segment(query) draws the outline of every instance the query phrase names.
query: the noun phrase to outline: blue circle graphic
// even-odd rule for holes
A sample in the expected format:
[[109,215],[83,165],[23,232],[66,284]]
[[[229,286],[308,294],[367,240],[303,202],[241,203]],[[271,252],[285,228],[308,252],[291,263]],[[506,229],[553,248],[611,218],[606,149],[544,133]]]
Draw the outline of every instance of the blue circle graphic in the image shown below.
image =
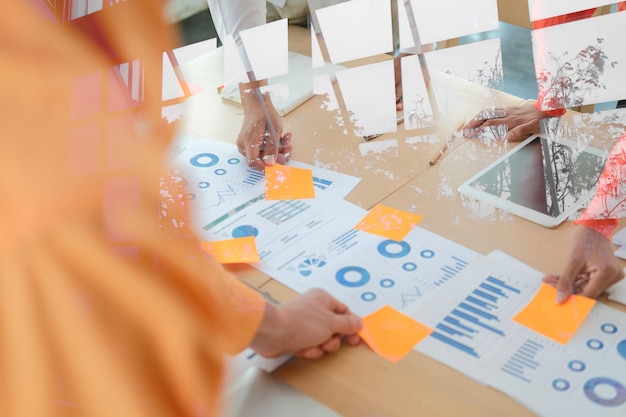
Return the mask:
[[389,278],[385,278],[380,281],[380,286],[384,288],[390,288],[394,286],[395,285],[395,281]]
[[595,339],[589,339],[586,343],[587,347],[588,347],[593,350],[601,350],[604,346],[603,342],[601,340]]
[[375,300],[376,299],[376,295],[372,292],[366,292],[361,295],[361,299],[367,302],[370,302]]
[[435,256],[435,252],[429,249],[425,249],[420,252],[420,256],[427,259],[433,258]]
[[218,169],[217,169],[214,171],[215,175],[220,175],[218,176],[224,175],[228,172],[224,169],[220,169],[222,168]]
[[565,391],[569,389],[570,388],[570,384],[567,380],[558,378],[560,379],[555,379],[552,383],[553,388],[559,391]]
[[626,359],[626,340],[623,340],[619,342],[617,346],[617,350],[621,357],[625,359]]
[[231,233],[233,238],[238,238],[251,236],[256,237],[258,236],[259,232],[257,228],[251,225],[243,225],[236,227]]
[[[410,251],[410,245],[403,241],[385,240],[378,245],[377,249],[379,253],[385,257],[390,258],[399,258],[407,255]],[[391,245],[393,251],[388,250]]]
[[402,265],[402,269],[409,272],[414,271],[417,269],[417,265],[415,263],[411,262],[407,262]]
[[[215,165],[219,162],[219,157],[214,154],[210,153],[202,153],[196,155],[190,159],[190,163],[195,166],[204,168],[211,167]],[[208,161],[204,162],[201,160],[206,158],[210,160]]]
[[610,323],[606,323],[601,325],[601,329],[604,333],[609,334],[613,334],[617,332],[617,330],[618,330],[616,325]]
[[[597,404],[609,407],[616,407],[626,403],[626,388],[619,382],[609,378],[603,377],[599,377],[591,379],[584,384],[584,392],[588,399]],[[615,395],[611,398],[606,398],[597,394],[596,388],[605,385],[615,390]]]
[[233,158],[228,159],[228,164],[233,165],[239,164],[242,161],[238,158],[233,157]]
[[[336,280],[341,284],[348,287],[358,287],[366,284],[370,279],[370,273],[365,269],[361,267],[355,266],[348,266],[340,269],[336,274]],[[355,273],[360,275],[360,279],[356,280],[347,280],[346,275],[350,273]]]
[[210,183],[206,181],[200,181],[198,185],[200,189],[205,189],[210,187]]
[[585,370],[586,369],[586,365],[582,361],[578,360],[573,360],[568,363],[568,365],[569,369],[575,372],[581,372]]

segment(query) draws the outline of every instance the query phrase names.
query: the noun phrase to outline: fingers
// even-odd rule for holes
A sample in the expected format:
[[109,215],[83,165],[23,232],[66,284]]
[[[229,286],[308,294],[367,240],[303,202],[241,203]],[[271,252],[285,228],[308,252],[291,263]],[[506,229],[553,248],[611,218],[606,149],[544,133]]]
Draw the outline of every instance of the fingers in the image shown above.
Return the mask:
[[586,280],[580,291],[576,291],[584,296],[591,298],[597,298],[609,288],[618,282],[623,279],[624,273],[622,269],[617,265],[609,265],[604,268],[600,268],[586,275]]
[[359,334],[357,332],[356,334],[346,335],[344,335],[344,340],[347,344],[351,346],[355,346],[361,343],[361,338]]
[[318,346],[303,349],[293,354],[298,357],[313,360],[321,358],[324,354],[337,352],[342,347],[342,340],[351,346],[359,345],[361,340],[357,333],[356,335],[347,336],[335,335],[325,342]]
[[248,166],[259,171],[264,171],[265,167],[273,165],[276,163],[283,164],[287,163],[291,158],[291,153],[293,148],[292,141],[293,136],[291,132],[286,133],[278,142],[278,148],[270,138],[271,136],[265,128],[265,126],[259,123],[255,123],[252,127],[245,131],[241,132],[237,140],[238,151],[246,158]]
[[505,136],[505,140],[512,142],[520,141],[525,139],[531,135],[539,130],[538,122],[531,121],[526,123],[521,124],[509,130]]
[[348,335],[357,334],[362,327],[362,322],[360,317],[350,312],[349,308],[343,303],[331,296],[330,296],[330,307],[335,316],[334,323],[332,329],[335,333]]
[[277,162],[280,164],[286,164],[291,158],[291,154],[293,146],[292,147],[291,141],[293,136],[291,132],[287,132],[281,139],[279,152],[277,158]]
[[542,277],[542,282],[544,282],[546,284],[556,288],[557,284],[559,280],[559,277],[555,275],[544,275],[546,276]]

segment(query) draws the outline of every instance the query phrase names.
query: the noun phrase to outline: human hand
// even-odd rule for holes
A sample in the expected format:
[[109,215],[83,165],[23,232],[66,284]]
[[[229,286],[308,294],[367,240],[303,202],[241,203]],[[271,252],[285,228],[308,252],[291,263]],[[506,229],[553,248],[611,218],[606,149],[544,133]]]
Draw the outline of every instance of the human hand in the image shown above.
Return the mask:
[[287,352],[309,359],[315,359],[339,349],[343,341],[350,345],[356,345],[360,343],[358,332],[362,326],[361,319],[349,311],[348,307],[321,289],[313,289],[278,307],[268,305],[261,325],[251,344],[252,349],[262,356],[267,357],[275,357]]
[[557,297],[556,301],[559,305],[564,302],[573,294],[577,294],[592,298],[596,298],[610,287],[624,278],[624,272],[615,256],[609,240],[601,233],[591,228],[584,226],[576,226],[571,240],[570,251],[567,263],[562,275],[546,275],[542,278],[543,282],[557,288]]
[[540,121],[551,116],[535,108],[532,104],[521,106],[503,108],[502,116],[485,118],[480,115],[473,119],[464,126],[464,129],[478,129],[486,127],[501,125],[506,125],[508,130],[504,139],[513,142],[522,140],[533,134],[540,133],[541,129],[540,125]]
[[236,142],[239,152],[246,157],[248,166],[260,171],[264,171],[265,167],[275,163],[284,164],[290,160],[292,148],[292,133],[282,134],[283,125],[282,120],[271,101],[269,91],[259,96],[256,91],[257,85],[251,87],[252,83],[247,84],[240,84],[240,91],[244,113],[244,120]]

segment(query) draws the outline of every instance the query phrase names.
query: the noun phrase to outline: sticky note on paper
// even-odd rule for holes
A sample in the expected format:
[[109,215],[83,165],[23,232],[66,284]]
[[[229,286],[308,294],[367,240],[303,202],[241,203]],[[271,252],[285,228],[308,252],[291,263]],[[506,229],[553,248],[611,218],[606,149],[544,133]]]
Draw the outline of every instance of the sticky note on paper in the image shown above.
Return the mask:
[[277,164],[275,165],[266,167],[265,172],[265,198],[268,200],[286,200],[314,198],[315,194],[312,171],[308,169],[292,167]]
[[377,204],[355,227],[356,229],[385,237],[397,241],[402,241],[405,236],[422,220],[423,216],[400,210],[383,205]]
[[371,349],[381,356],[394,363],[398,361],[413,349],[416,344],[432,333],[432,329],[425,326],[412,318],[401,313],[389,306],[385,306],[380,309],[363,318],[362,317],[363,327],[358,333]]
[[200,243],[203,250],[215,257],[218,262],[223,264],[230,263],[252,263],[259,262],[260,258],[257,249],[255,239],[253,236],[248,236],[239,238],[217,241],[204,241]]
[[513,320],[545,336],[562,344],[566,344],[573,336],[585,319],[595,304],[596,300],[577,295],[571,296],[568,301],[562,304],[556,304],[557,289],[543,283],[531,302],[514,317]]

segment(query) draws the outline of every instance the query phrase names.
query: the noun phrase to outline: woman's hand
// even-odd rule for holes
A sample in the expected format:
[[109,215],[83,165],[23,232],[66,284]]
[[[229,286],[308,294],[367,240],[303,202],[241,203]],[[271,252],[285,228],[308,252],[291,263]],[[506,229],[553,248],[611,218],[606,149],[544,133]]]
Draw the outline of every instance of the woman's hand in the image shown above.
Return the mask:
[[244,121],[236,142],[239,152],[246,157],[248,166],[260,171],[264,171],[266,166],[270,166],[276,163],[284,164],[290,160],[292,148],[292,136],[291,131],[283,135],[282,131],[283,127],[282,119],[271,101],[269,92],[261,93],[258,89],[258,83],[241,83],[240,91],[244,113]]

